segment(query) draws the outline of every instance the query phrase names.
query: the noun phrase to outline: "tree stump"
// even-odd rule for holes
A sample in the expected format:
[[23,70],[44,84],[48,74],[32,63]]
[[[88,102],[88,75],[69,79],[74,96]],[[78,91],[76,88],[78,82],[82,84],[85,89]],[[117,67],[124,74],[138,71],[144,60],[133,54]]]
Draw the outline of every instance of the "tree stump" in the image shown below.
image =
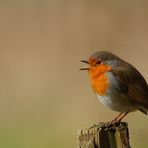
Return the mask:
[[95,125],[89,128],[83,129],[81,129],[78,133],[78,148],[131,148],[129,142],[129,138],[128,125],[126,122],[122,122],[118,124],[111,124],[109,127],[107,124],[101,123],[99,125]]

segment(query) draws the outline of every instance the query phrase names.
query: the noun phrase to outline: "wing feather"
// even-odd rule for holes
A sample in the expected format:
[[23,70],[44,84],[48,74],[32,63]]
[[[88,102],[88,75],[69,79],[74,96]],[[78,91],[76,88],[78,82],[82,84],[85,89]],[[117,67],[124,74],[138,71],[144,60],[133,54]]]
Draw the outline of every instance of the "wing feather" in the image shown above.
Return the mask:
[[[124,65],[123,66],[119,66],[112,70],[113,75],[117,78],[120,85],[120,87],[121,91],[126,90],[127,97],[130,98],[134,102],[140,103],[142,105],[146,106],[148,109],[148,86],[145,80],[141,74],[139,73],[137,69],[128,63],[124,63]],[[125,89],[122,89],[123,88]]]

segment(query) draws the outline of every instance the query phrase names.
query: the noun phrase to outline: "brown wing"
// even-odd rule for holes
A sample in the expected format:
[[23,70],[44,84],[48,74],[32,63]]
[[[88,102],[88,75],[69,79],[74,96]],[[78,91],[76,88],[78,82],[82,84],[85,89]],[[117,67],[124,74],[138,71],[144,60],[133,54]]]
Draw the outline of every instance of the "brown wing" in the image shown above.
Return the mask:
[[[112,73],[114,74],[120,83],[119,89],[120,89],[123,91],[121,92],[126,91],[127,97],[131,98],[133,101],[133,102],[137,101],[137,103],[139,103],[143,105],[148,108],[148,86],[145,80],[141,74],[137,71],[137,69],[128,63],[124,63],[124,65],[120,66],[116,67],[118,68],[113,69]],[[123,64],[122,62],[121,64]]]
[[132,86],[134,85],[130,85],[128,88],[128,95],[131,99],[135,100],[145,106],[148,107],[148,94],[145,92],[144,91],[141,86],[137,85]]

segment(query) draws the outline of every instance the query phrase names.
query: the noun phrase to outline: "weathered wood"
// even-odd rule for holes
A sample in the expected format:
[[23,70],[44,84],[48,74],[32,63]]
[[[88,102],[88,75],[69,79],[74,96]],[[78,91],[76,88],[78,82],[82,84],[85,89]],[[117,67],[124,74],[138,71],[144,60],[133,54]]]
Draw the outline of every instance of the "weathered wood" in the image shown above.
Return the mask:
[[80,130],[78,134],[78,148],[131,148],[129,143],[129,139],[128,124],[126,122],[122,122],[119,124],[114,124],[109,126],[101,123],[99,125],[95,125],[89,128],[83,129]]

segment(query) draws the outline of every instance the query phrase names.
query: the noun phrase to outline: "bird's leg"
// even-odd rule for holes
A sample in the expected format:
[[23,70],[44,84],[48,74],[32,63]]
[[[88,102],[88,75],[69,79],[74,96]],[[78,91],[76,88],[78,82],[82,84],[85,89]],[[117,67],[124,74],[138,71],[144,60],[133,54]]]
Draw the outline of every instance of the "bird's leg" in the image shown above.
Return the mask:
[[[130,111],[123,113],[114,121],[119,122],[129,113],[129,112]],[[120,118],[119,119],[119,117],[120,117]]]
[[105,124],[105,125],[109,126],[113,124],[113,125],[118,124],[122,121],[121,120],[130,112],[124,112],[126,113],[121,113],[115,118],[111,121],[106,123]]
[[108,121],[108,125],[119,123],[120,123],[121,120],[119,120],[120,118],[121,117],[125,114],[121,112],[120,114],[119,112],[119,115],[109,122]]
[[116,121],[123,113],[121,112],[118,116],[113,119],[112,121]]
[[108,122],[103,123],[105,122],[101,123],[100,124],[107,126],[109,126],[118,122],[118,118],[123,114],[125,114],[121,112],[117,117],[112,120]]
[[129,112],[124,112],[126,113],[120,113],[117,117],[110,121],[105,123],[101,123],[102,125],[109,126],[119,124],[121,121]]

